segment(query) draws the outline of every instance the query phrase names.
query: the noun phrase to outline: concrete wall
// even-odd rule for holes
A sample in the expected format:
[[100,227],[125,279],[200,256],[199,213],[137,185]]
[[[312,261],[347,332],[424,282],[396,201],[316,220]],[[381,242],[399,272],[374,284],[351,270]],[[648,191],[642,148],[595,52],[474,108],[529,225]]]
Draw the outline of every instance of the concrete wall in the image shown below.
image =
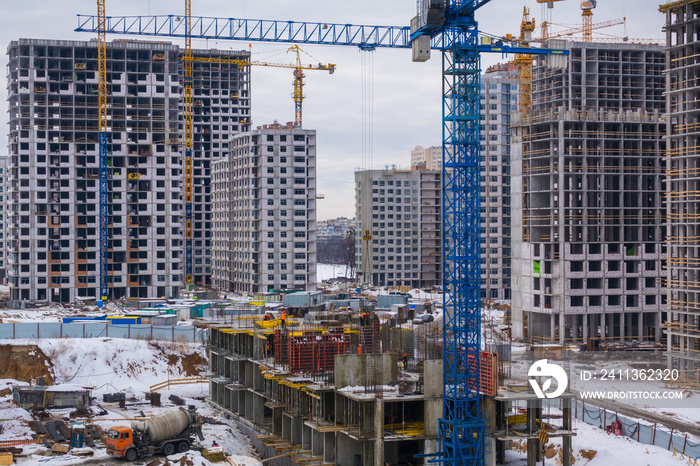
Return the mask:
[[424,425],[426,437],[433,438],[437,438],[439,434],[439,430],[438,419],[442,416],[443,410],[443,360],[426,360],[424,363],[424,394],[425,398],[424,407]]
[[379,385],[385,385],[398,379],[398,354],[358,354],[356,355],[335,355],[335,388],[339,389],[350,386],[363,386],[367,384],[367,361],[370,356],[375,359],[376,368],[375,372],[380,375],[380,380],[375,381]]

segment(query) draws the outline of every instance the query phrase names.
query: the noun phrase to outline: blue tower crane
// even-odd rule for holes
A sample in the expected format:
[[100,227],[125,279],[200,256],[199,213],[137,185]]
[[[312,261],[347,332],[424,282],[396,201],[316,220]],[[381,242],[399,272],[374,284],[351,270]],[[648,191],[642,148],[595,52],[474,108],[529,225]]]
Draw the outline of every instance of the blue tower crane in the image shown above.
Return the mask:
[[[453,465],[484,465],[484,421],[481,416],[479,398],[479,353],[481,344],[480,291],[480,52],[546,54],[567,54],[566,51],[484,44],[480,44],[475,12],[491,0],[420,0],[419,11],[409,27],[377,26],[205,17],[193,17],[187,32],[175,15],[107,17],[107,32],[115,34],[163,36],[186,38],[188,32],[191,37],[209,39],[356,46],[364,50],[380,48],[412,48],[414,61],[427,61],[431,49],[442,51],[443,75],[442,97],[443,143],[443,196],[442,200],[444,313],[443,340],[444,400],[443,415],[439,422],[440,449],[432,461]],[[95,32],[97,23],[94,16],[78,15],[78,31]]]

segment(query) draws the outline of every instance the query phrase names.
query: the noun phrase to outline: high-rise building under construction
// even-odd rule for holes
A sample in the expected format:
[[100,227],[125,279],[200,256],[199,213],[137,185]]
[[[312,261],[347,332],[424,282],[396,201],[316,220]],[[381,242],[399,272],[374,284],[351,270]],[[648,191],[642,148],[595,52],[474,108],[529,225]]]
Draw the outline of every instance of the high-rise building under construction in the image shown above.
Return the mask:
[[697,58],[700,51],[697,32],[700,27],[700,3],[692,1],[676,1],[661,6],[661,11],[666,14],[665,30],[667,35],[666,70],[666,101],[668,118],[666,164],[666,195],[668,235],[667,283],[668,292],[666,328],[667,348],[671,365],[682,370],[696,371],[700,366],[700,293],[698,287],[700,272],[700,227],[698,223],[700,204],[700,167],[698,122],[700,91]]
[[595,337],[623,339],[659,339],[665,306],[665,292],[662,287],[665,232],[663,199],[664,159],[664,56],[662,47],[648,45],[577,42],[568,42],[569,58],[565,69],[549,69],[541,59],[533,68],[533,107],[525,119],[513,124],[518,127],[512,150],[512,192],[522,194],[512,196],[513,288],[513,337],[534,340],[568,342]]
[[[98,296],[99,225],[98,140],[98,42],[21,39],[8,46],[9,157],[7,169],[8,187],[7,275],[12,300],[71,302]],[[109,193],[109,298],[177,296],[184,279],[184,258],[183,99],[181,49],[169,43],[118,40],[107,44],[107,77]],[[250,118],[249,67],[197,61],[193,65],[193,140],[194,262],[195,284],[210,284],[211,213],[210,162],[228,152],[228,137],[247,130]],[[193,56],[247,58],[248,52],[194,50]]]

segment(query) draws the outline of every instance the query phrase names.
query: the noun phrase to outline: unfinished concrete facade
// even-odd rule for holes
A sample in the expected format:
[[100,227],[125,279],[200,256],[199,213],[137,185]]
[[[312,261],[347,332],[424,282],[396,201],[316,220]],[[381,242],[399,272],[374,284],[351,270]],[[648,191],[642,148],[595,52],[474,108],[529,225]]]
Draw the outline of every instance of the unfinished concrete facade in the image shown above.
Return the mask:
[[[442,412],[442,360],[426,360],[421,366],[422,372],[399,377],[397,353],[339,354],[335,356],[333,373],[313,375],[291,371],[288,365],[276,364],[279,346],[275,344],[274,357],[266,357],[266,341],[273,336],[277,339],[280,332],[213,325],[210,329],[208,348],[210,356],[210,397],[212,402],[227,412],[241,424],[250,428],[254,438],[263,442],[256,447],[267,456],[288,456],[273,464],[324,464],[342,466],[400,464],[428,464],[428,459],[414,458],[419,453],[433,453],[437,450],[438,419]],[[395,384],[398,379],[398,386],[388,388],[387,384]]]
[[441,284],[441,172],[426,170],[407,170],[387,169],[383,170],[364,170],[355,172],[357,226],[355,234],[357,274],[359,281],[380,286],[404,286],[414,288],[427,288]]
[[[11,204],[7,241],[8,277],[12,300],[73,302],[80,298],[95,298],[98,293],[99,227],[98,144],[98,41],[87,42],[23,39],[10,43],[8,73],[9,130],[8,200]],[[184,240],[183,204],[183,97],[179,46],[161,42],[119,41],[107,44],[107,88],[109,159],[109,298],[177,296],[183,280]],[[227,150],[228,135],[247,129],[250,107],[248,70],[229,65],[198,63],[194,64],[194,252],[196,283],[206,284],[210,235],[209,161]],[[194,51],[194,56],[248,56],[247,52]]]
[[316,131],[274,123],[231,138],[229,156],[213,164],[214,194],[214,252],[213,256],[214,286],[218,289],[240,293],[266,292],[270,290],[315,289],[316,278]]
[[585,340],[590,337],[659,339],[665,305],[665,293],[660,285],[665,248],[663,192],[664,110],[663,48],[655,46],[588,43],[567,43],[570,54],[567,68],[560,70],[547,69],[541,60],[533,70],[533,110],[524,121],[518,122],[513,145],[513,192],[521,192],[522,196],[513,196],[513,289],[513,337],[565,342]]
[[698,124],[699,109],[696,102],[700,99],[700,66],[697,59],[700,48],[698,44],[700,29],[700,3],[688,1],[674,3],[668,7],[661,6],[666,15],[667,52],[666,57],[666,101],[668,114],[666,163],[667,167],[667,192],[668,258],[667,262],[668,280],[668,307],[669,317],[666,329],[669,361],[673,366],[683,370],[697,370],[700,366],[700,293],[697,288],[700,272],[700,231],[698,211],[700,205],[698,167],[700,162]]

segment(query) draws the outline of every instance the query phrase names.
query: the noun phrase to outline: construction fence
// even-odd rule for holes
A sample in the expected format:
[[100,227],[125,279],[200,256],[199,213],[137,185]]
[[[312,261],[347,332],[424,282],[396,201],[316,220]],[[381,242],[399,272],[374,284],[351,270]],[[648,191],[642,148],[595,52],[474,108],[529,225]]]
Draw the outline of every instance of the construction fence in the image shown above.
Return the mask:
[[0,323],[0,339],[44,339],[67,338],[114,338],[152,340],[180,342],[191,342],[202,343],[206,338],[203,329],[192,326],[158,326],[147,324],[121,325],[110,324],[104,321],[84,323],[37,322],[31,323]]
[[[690,466],[700,466],[700,444],[688,438],[687,434],[679,433],[663,425],[642,423],[601,407],[588,404],[581,400],[575,400],[572,404],[572,416],[590,425],[606,430],[615,421],[620,421],[622,434],[642,444],[658,446],[672,452],[681,459],[685,459]],[[554,400],[556,407],[562,409],[561,400]]]

